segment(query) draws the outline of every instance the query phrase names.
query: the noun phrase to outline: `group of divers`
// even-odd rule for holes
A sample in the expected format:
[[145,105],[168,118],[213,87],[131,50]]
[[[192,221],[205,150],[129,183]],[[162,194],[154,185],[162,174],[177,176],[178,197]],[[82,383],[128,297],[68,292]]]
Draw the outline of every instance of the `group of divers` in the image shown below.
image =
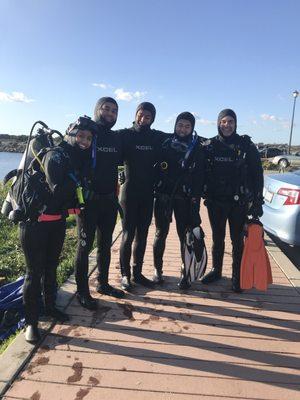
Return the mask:
[[[248,217],[259,218],[262,214],[263,171],[258,151],[249,136],[236,134],[237,116],[232,109],[224,109],[219,113],[217,121],[217,135],[211,139],[200,138],[194,130],[195,118],[191,112],[183,112],[177,116],[173,134],[168,134],[151,128],[156,116],[156,109],[152,103],[144,102],[137,107],[132,128],[111,131],[118,117],[118,104],[112,97],[103,97],[96,103],[93,120],[87,117],[81,117],[67,128],[63,141],[59,144],[60,152],[55,148],[46,152],[42,160],[43,168],[51,194],[42,214],[35,218],[20,222],[20,239],[26,262],[26,273],[23,290],[26,327],[25,340],[35,343],[40,339],[38,324],[40,305],[39,297],[42,290],[45,314],[62,322],[69,320],[69,316],[56,307],[56,272],[66,232],[66,218],[70,209],[76,214],[78,241],[75,263],[75,273],[77,288],[76,298],[81,306],[90,310],[97,309],[97,300],[90,295],[88,278],[89,256],[97,231],[97,257],[98,279],[97,292],[120,299],[137,284],[150,288],[164,282],[163,269],[163,258],[170,222],[174,213],[177,232],[180,240],[182,263],[184,259],[185,230],[201,226],[200,201],[203,197],[212,230],[212,270],[202,278],[203,285],[218,281],[222,276],[226,223],[229,222],[230,235],[232,243],[232,290],[240,293],[240,268],[243,249],[243,229]],[[109,285],[109,271],[112,237],[120,207],[123,215],[122,222],[123,231],[120,252],[121,290]],[[148,232],[154,212],[156,230],[153,248],[154,271],[153,278],[149,279],[143,275],[142,270]],[[181,267],[181,276],[178,285],[180,289],[188,289],[190,284],[186,277],[185,269]],[[75,193],[79,183],[83,189],[84,209],[78,210],[78,197]],[[119,165],[124,165],[124,172],[118,175]],[[119,197],[117,192],[118,180],[121,187]]]

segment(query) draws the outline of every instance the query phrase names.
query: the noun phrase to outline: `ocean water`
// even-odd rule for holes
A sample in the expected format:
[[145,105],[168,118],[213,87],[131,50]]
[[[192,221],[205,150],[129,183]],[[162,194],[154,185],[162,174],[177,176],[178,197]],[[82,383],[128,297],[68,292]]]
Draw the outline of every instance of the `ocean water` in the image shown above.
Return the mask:
[[12,170],[18,167],[22,157],[22,153],[18,153],[0,152],[0,181],[2,181],[5,175]]

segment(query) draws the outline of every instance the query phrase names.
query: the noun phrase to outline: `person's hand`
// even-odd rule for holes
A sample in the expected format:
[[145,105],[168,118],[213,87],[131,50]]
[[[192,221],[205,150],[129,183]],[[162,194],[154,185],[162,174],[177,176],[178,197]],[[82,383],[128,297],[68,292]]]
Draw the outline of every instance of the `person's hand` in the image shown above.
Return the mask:
[[248,215],[252,215],[254,219],[255,218],[258,218],[262,216],[263,215],[263,211],[262,204],[257,204],[253,203],[253,204],[250,208],[248,212]]

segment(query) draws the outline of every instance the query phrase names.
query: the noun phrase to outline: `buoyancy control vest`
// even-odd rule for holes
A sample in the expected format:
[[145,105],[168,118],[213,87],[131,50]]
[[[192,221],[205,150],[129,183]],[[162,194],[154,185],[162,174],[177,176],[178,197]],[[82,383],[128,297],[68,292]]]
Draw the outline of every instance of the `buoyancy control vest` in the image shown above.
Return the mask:
[[162,161],[156,165],[157,173],[155,189],[156,193],[172,194],[172,193],[183,196],[190,195],[200,195],[201,193],[202,185],[201,184],[202,180],[200,175],[203,174],[203,170],[199,172],[200,140],[197,135],[192,135],[190,142],[183,142],[177,139],[176,135],[173,135],[165,140],[162,146]]
[[247,204],[251,199],[252,195],[251,186],[248,180],[248,171],[247,156],[249,148],[252,143],[250,137],[246,135],[239,135],[235,134],[235,139],[232,143],[228,144],[218,136],[211,139],[204,143],[204,148],[206,160],[205,198],[209,200],[229,202],[235,202],[238,204]]

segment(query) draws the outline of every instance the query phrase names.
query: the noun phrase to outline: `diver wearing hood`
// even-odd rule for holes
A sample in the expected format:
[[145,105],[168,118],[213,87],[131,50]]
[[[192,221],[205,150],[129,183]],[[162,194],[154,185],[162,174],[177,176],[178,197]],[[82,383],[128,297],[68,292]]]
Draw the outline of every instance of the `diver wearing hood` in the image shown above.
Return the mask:
[[207,207],[213,236],[212,257],[212,270],[201,281],[206,284],[219,280],[222,276],[222,268],[224,252],[224,244],[227,219],[229,223],[232,245],[232,287],[235,292],[240,292],[240,267],[243,248],[243,228],[248,214],[259,218],[262,214],[263,194],[263,171],[259,153],[248,135],[239,136],[236,131],[237,119],[235,112],[230,109],[224,109],[219,114],[217,122],[218,130],[218,135],[208,141],[204,147],[206,155],[207,166],[206,171],[206,184],[205,203]]
[[120,248],[120,263],[122,278],[122,288],[125,290],[131,290],[131,274],[130,261],[131,257],[133,240],[135,239],[135,244],[133,250],[133,279],[135,283],[148,287],[153,287],[153,282],[145,277],[142,273],[142,268],[149,226],[152,220],[153,208],[153,196],[155,173],[153,166],[160,158],[161,144],[165,136],[162,132],[150,128],[155,119],[156,113],[154,105],[148,102],[143,102],[137,108],[134,122],[132,128],[119,131],[122,136],[124,145],[124,160],[125,182],[122,186],[120,200],[124,215],[123,220],[123,231],[122,242]]
[[41,338],[38,328],[39,306],[39,297],[41,290],[41,279],[43,283],[43,295],[46,315],[63,322],[68,320],[68,316],[55,307],[56,293],[56,271],[65,236],[66,224],[66,218],[69,208],[77,209],[77,204],[83,200],[76,198],[76,188],[81,185],[87,172],[91,167],[91,145],[95,131],[95,124],[88,117],[81,117],[77,122],[69,127],[64,141],[58,146],[46,150],[44,157],[40,160],[49,188],[49,199],[42,214],[36,219],[20,223],[20,240],[24,252],[26,264],[26,274],[23,289],[23,298],[25,313],[25,320],[27,325],[25,337],[28,342],[36,342]]
[[76,261],[75,259],[77,289],[80,296],[78,296],[79,303],[84,307],[90,309],[94,309],[93,304],[89,300],[89,294],[88,277],[88,265],[89,255],[94,241],[96,229],[97,231],[97,255],[98,281],[97,290],[99,293],[119,298],[124,297],[124,292],[109,285],[108,281],[111,252],[112,235],[116,224],[118,208],[118,201],[116,192],[118,175],[118,167],[122,162],[122,144],[120,136],[111,130],[116,122],[118,113],[118,106],[115,100],[110,97],[101,97],[96,104],[94,114],[94,120],[97,124],[96,147],[96,162],[94,166],[92,183],[91,188],[91,194],[85,208],[85,212],[77,217],[77,223],[79,239],[78,243]]
[[[181,250],[182,262],[184,262],[184,250],[185,232],[188,227],[194,228],[199,226],[201,222],[199,211],[204,179],[204,159],[199,137],[194,132],[195,118],[190,112],[183,112],[177,116],[174,128],[174,134],[163,143],[163,154],[162,161],[156,167],[158,173],[156,183],[156,193],[154,206],[154,210],[156,229],[155,238],[153,246],[154,266],[155,267],[153,280],[158,283],[163,283],[163,256],[170,223],[173,211],[175,216],[177,232],[181,243]],[[185,277],[184,268],[182,268],[182,273],[179,286],[182,290],[189,286]]]

